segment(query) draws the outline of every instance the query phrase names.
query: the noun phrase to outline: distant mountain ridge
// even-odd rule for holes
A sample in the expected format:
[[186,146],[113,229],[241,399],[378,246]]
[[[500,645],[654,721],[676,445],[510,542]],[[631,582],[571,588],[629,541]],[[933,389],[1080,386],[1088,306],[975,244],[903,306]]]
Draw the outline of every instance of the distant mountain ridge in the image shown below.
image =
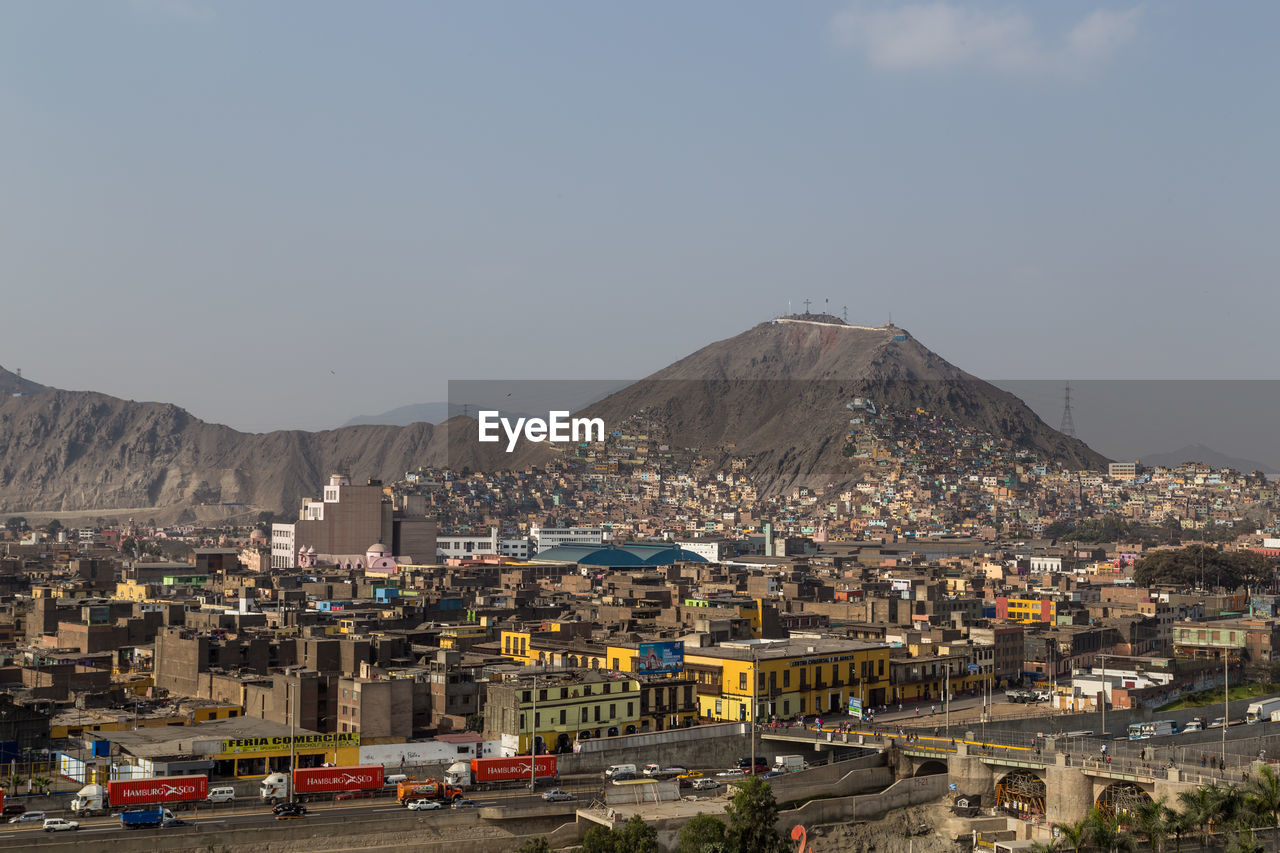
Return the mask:
[[[3,370],[0,379],[23,389],[21,396],[0,395],[0,513],[233,504],[290,514],[304,497],[318,495],[328,474],[341,470],[357,481],[372,477],[390,482],[421,466],[495,471],[545,463],[553,455],[546,444],[527,444],[508,455],[500,444],[478,443],[475,419],[457,415],[437,425],[421,420],[404,425],[359,425],[315,432],[293,430],[251,434],[202,421],[174,404],[132,402],[93,392],[64,391],[26,382]],[[898,328],[850,327],[834,317],[799,316],[762,323],[734,337],[708,345],[650,376],[595,400],[580,413],[603,419],[610,429],[639,417],[656,424],[681,447],[702,449],[712,461],[730,456],[750,459],[748,471],[766,493],[817,479],[836,480],[851,467],[841,453],[851,414],[845,404],[858,395],[908,414],[926,410],[968,429],[1003,438],[1064,466],[1101,469],[1107,460],[1082,443],[1047,427],[1020,399],[958,369]],[[399,410],[406,418],[450,412],[410,405]],[[498,399],[520,400],[523,389],[498,382]],[[589,385],[568,390],[584,395],[600,389]]]
[[1275,467],[1266,463],[1232,456],[1215,450],[1204,445],[1197,443],[1170,452],[1147,454],[1140,457],[1141,464],[1151,466],[1174,467],[1191,462],[1199,462],[1214,468],[1229,468],[1246,474],[1256,470],[1270,476],[1280,473]]
[[352,418],[341,426],[346,427],[365,425],[382,425],[405,426],[421,422],[436,424],[440,423],[455,415],[462,414],[462,406],[451,407],[448,401],[436,401],[402,406],[377,415],[360,415]]

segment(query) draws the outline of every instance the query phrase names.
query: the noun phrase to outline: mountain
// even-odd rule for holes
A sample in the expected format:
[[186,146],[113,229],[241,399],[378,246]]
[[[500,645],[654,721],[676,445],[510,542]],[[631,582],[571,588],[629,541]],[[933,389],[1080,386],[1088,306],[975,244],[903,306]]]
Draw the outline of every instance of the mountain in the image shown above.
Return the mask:
[[51,389],[46,386],[33,382],[20,376],[20,373],[11,372],[0,366],[0,396],[6,397],[21,396],[27,396],[40,393]]
[[436,424],[444,421],[453,416],[461,413],[462,406],[451,407],[448,401],[438,401],[425,403],[405,405],[377,415],[359,415],[346,422],[343,427],[366,425],[384,425],[405,426],[421,422]]
[[[646,378],[616,390],[618,383],[504,382],[463,389],[460,399],[509,401],[513,411],[549,411],[568,399],[595,400],[578,413],[603,419],[608,430],[634,427],[664,435],[674,449],[696,452],[713,461],[747,458],[747,470],[766,493],[806,482],[847,480],[853,462],[845,457],[853,398],[862,397],[909,420],[922,416],[920,431],[959,429],[1004,439],[1070,468],[1102,468],[1107,460],[1082,443],[1050,429],[1018,398],[968,374],[933,353],[901,329],[850,326],[823,314],[773,320],[701,349]],[[302,497],[319,494],[327,475],[340,470],[358,481],[371,477],[389,481],[421,466],[469,467],[480,471],[519,468],[547,461],[554,453],[547,444],[524,443],[516,453],[506,454],[502,443],[478,444],[475,419],[458,415],[438,425],[420,421],[404,425],[358,425],[317,432],[287,431],[251,434],[201,420],[174,405],[127,401],[94,392],[71,392],[40,386],[0,369],[0,385],[22,390],[22,395],[0,394],[0,514],[128,509],[201,508],[210,512],[231,503],[241,515],[263,510],[293,513]]]
[[1274,467],[1262,462],[1233,457],[1198,443],[1168,452],[1145,455],[1141,457],[1142,464],[1149,466],[1175,467],[1188,462],[1198,462],[1206,464],[1215,469],[1228,468],[1244,473],[1259,471],[1270,476],[1278,473]]
[[202,421],[175,405],[127,401],[97,393],[45,389],[38,394],[0,398],[0,513],[85,511],[130,508],[146,509],[241,503],[246,510],[294,513],[302,497],[320,495],[323,482],[335,471],[347,472],[357,481],[368,478],[393,480],[422,465],[443,465],[450,459],[479,468],[500,466],[501,451],[469,441],[475,430],[451,421],[436,426],[422,422],[408,426],[359,426],[316,432],[286,431],[252,434]]
[[581,414],[603,418],[608,430],[639,420],[658,431],[673,445],[752,459],[748,468],[759,484],[772,491],[850,471],[842,453],[851,413],[846,405],[857,396],[906,414],[921,410],[967,429],[1009,439],[1015,446],[1040,453],[1049,460],[1073,468],[1102,469],[1107,460],[1080,441],[1051,429],[1017,397],[958,369],[897,327],[857,327],[827,315],[799,315],[763,323],[734,337],[713,343],[587,408]]

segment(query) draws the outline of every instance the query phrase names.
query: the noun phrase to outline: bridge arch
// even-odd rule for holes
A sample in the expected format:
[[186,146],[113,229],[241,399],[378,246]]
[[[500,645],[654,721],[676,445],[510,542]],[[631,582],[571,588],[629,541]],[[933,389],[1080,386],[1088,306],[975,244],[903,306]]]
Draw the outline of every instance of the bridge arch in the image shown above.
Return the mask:
[[1116,782],[1105,787],[1099,794],[1096,800],[1096,804],[1099,810],[1108,815],[1123,818],[1134,811],[1143,804],[1152,802],[1151,794],[1135,783],[1129,782]]
[[1043,778],[1030,770],[1018,769],[1005,774],[996,784],[996,806],[1006,812],[1024,818],[1045,815],[1047,787]]
[[913,776],[924,776],[944,774],[948,772],[948,768],[945,762],[935,759],[927,759],[918,764]]

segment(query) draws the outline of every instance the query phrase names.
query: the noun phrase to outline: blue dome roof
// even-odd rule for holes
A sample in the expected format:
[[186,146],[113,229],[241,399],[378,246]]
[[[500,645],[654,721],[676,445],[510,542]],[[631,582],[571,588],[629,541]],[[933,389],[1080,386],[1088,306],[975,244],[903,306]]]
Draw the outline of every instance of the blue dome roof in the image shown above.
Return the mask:
[[592,544],[568,543],[546,550],[532,559],[539,561],[573,563],[591,566],[629,568],[670,565],[679,562],[708,562],[702,556],[677,546],[656,545],[639,543],[623,543],[611,546],[604,546]]

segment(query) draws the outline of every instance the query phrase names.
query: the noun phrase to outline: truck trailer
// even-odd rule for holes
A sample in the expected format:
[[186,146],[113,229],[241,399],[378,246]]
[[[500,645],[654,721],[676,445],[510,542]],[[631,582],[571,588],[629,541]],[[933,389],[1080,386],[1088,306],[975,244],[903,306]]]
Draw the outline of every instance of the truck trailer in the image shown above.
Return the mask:
[[460,799],[464,796],[464,791],[460,788],[449,783],[431,779],[425,780],[407,780],[397,783],[397,801],[403,805],[410,801],[419,799],[436,800],[447,803]]
[[274,804],[309,795],[338,794],[378,790],[384,787],[384,769],[382,764],[338,767],[300,768],[294,771],[292,778],[286,773],[273,773],[264,778],[260,786],[260,800]]
[[[530,756],[515,756],[503,758],[480,758],[456,762],[449,767],[445,775],[445,780],[448,784],[463,788],[501,786],[507,783],[516,784],[529,782],[531,777]],[[533,760],[533,778],[537,781],[553,780],[558,777],[557,758],[553,755],[540,755]]]
[[123,810],[156,805],[177,806],[205,800],[208,794],[208,777],[201,775],[179,777],[153,777],[144,779],[112,780],[105,786],[94,784],[84,786],[71,801],[71,810],[77,814],[103,814],[113,809]]
[[156,806],[148,808],[127,810],[120,813],[120,826],[125,829],[153,828],[162,827],[166,821],[174,819],[174,815],[167,809],[161,806]]
[[1246,707],[1245,720],[1248,725],[1271,720],[1273,712],[1280,710],[1280,696],[1251,703]]

